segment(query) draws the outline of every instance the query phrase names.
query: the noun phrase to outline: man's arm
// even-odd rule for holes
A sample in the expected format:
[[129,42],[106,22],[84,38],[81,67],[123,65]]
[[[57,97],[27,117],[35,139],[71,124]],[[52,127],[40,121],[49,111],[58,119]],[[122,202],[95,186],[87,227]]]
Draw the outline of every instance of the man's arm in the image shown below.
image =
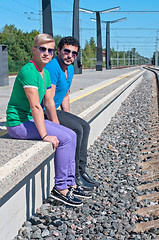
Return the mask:
[[52,84],[52,87],[49,89],[47,89],[44,97],[43,101],[45,108],[47,116],[47,117],[49,120],[59,124],[59,122],[56,111],[55,103],[53,99],[54,98],[56,86]]
[[61,108],[63,111],[70,112],[70,104],[69,93],[69,89],[66,95],[61,104]]

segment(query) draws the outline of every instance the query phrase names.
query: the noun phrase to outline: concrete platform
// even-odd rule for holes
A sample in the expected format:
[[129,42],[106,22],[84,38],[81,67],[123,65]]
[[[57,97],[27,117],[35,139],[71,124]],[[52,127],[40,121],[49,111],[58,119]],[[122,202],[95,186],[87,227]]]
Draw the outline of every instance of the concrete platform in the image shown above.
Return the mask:
[[[54,153],[51,144],[40,141],[18,140],[10,139],[7,134],[3,135],[5,131],[5,127],[1,129],[0,145],[2,149],[0,153],[1,160],[0,167],[0,225],[0,239],[10,240],[14,238],[24,221],[30,217],[42,203],[44,198],[47,198],[54,183],[54,159],[53,161]],[[107,96],[103,90],[107,84],[113,84],[117,83],[119,76],[107,79],[95,84],[92,86],[88,86],[82,91],[77,91],[71,94],[71,102],[72,100],[71,108],[73,108],[73,99],[81,96],[87,94],[82,100],[86,97],[93,95],[93,100],[95,97],[95,93],[102,89],[101,98],[97,101],[96,101],[88,107],[78,114],[81,117],[90,122],[91,130],[89,141],[89,145],[93,144],[94,140],[98,137],[103,130],[117,111],[121,104],[141,80],[145,70],[139,69],[139,71],[127,77],[127,74],[121,74],[120,78],[122,79],[126,78],[126,81],[118,85],[119,86],[114,85],[114,88]],[[100,78],[100,74],[103,75],[103,72],[97,75],[96,77]],[[76,104],[76,109],[79,104],[77,99]],[[95,73],[90,74],[90,79]],[[1,125],[5,121],[2,118]],[[131,69],[131,73],[135,70]],[[81,103],[84,108],[83,102]]]

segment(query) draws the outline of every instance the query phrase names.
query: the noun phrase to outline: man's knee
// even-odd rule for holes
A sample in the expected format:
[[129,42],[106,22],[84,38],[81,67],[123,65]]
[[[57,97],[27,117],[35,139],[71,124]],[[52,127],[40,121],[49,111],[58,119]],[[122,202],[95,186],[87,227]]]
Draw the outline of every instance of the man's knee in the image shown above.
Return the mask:
[[83,129],[84,133],[85,133],[89,134],[90,132],[90,126],[88,122],[84,121],[82,127],[83,125]]
[[74,129],[73,130],[77,135],[78,136],[83,136],[83,129],[82,125],[77,123]]

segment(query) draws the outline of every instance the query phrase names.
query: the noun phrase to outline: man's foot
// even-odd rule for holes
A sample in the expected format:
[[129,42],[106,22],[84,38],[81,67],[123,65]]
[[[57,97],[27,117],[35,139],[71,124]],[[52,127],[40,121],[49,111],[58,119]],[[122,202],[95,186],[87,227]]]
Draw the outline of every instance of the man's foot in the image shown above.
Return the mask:
[[52,191],[51,192],[50,196],[55,199],[66,204],[67,205],[75,207],[78,207],[83,205],[82,201],[74,196],[73,191],[72,189],[68,191],[68,194],[67,192],[66,196],[61,193],[54,187]]
[[93,197],[91,195],[87,193],[82,190],[82,187],[77,185],[77,187],[75,188],[71,187],[68,189],[72,189],[73,193],[74,196],[82,198],[84,198],[88,199]]
[[76,176],[76,184],[81,187],[83,191],[90,191],[94,190],[94,185],[91,184],[86,181],[85,180],[82,176],[78,176],[77,178]]
[[85,181],[95,186],[96,187],[98,187],[100,184],[94,180],[89,176],[87,172],[82,173],[81,175]]

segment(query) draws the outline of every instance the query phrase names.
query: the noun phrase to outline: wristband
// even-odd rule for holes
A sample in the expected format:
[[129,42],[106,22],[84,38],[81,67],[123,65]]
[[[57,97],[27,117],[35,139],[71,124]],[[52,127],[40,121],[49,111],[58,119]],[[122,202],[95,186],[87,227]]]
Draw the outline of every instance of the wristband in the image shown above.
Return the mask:
[[47,133],[42,139],[43,141],[45,137],[49,135]]

